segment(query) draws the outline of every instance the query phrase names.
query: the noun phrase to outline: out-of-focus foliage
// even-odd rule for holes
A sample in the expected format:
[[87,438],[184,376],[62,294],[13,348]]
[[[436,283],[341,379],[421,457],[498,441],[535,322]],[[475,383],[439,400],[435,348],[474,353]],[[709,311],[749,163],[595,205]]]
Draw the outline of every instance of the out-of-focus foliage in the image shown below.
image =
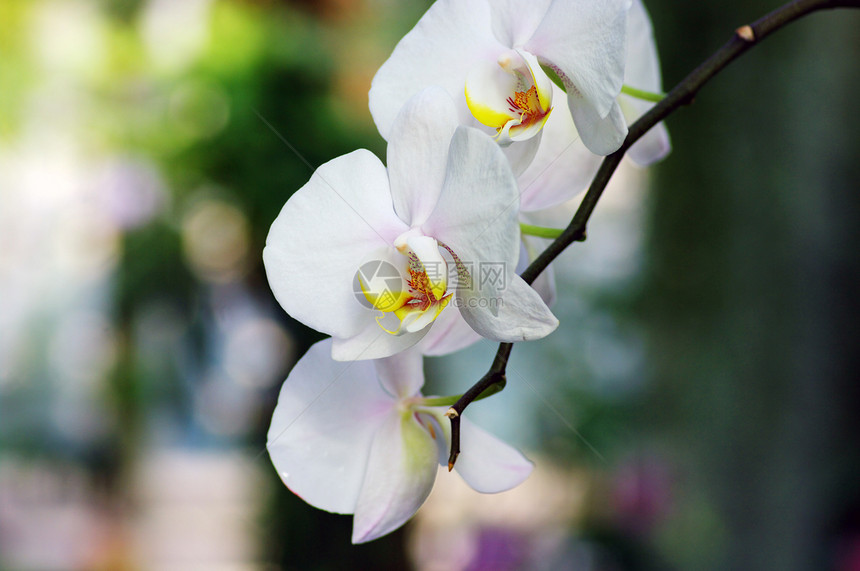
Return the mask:
[[[366,110],[366,94],[373,72],[387,50],[377,32],[422,7],[388,9],[381,19],[369,4],[317,5],[222,0],[65,2],[12,0],[0,6],[0,159],[5,168],[0,203],[3,248],[1,296],[4,309],[0,347],[0,452],[11,458],[29,456],[33,462],[66,461],[69,471],[83,465],[95,485],[104,481],[118,505],[138,497],[133,483],[149,449],[215,450],[246,445],[268,483],[258,500],[266,503],[252,557],[302,568],[337,568],[347,559],[362,567],[402,561],[402,543],[396,536],[357,551],[349,546],[349,520],[307,509],[279,483],[264,454],[264,434],[278,388],[292,362],[318,335],[292,322],[273,302],[259,260],[268,227],[290,194],[306,182],[316,165],[361,146],[384,156],[384,146]],[[6,529],[26,529],[31,522],[14,518],[14,509],[0,508]],[[10,554],[0,565],[28,560],[25,547]],[[69,567],[81,566],[57,548]]]
[[[860,69],[842,55],[857,46],[860,17],[856,10],[834,10],[815,15],[777,33],[734,64],[702,91],[691,108],[679,111],[669,122],[675,145],[672,158],[657,171],[651,205],[650,254],[641,314],[648,327],[652,385],[642,421],[682,468],[677,515],[659,539],[679,567],[702,569],[853,569],[860,560],[860,529],[857,524],[860,463],[857,446],[860,367],[856,355],[857,290],[860,260],[856,246],[860,224],[860,196],[857,192],[860,121],[854,109]],[[658,33],[667,82],[677,81],[729,37],[729,31],[774,9],[774,3],[765,1],[691,5],[655,0],[649,4]]]

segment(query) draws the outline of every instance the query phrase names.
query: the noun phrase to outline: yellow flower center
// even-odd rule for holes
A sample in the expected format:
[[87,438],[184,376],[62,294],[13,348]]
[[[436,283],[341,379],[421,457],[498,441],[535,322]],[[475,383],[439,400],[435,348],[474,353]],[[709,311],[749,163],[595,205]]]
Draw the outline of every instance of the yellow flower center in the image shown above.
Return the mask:
[[447,292],[447,264],[439,251],[435,240],[422,236],[414,245],[423,249],[420,256],[403,241],[398,246],[398,250],[406,256],[407,262],[404,273],[399,280],[400,288],[387,288],[383,291],[370,287],[359,275],[362,291],[374,308],[382,312],[381,316],[377,317],[377,322],[384,331],[393,335],[419,331],[434,321],[450,301],[454,292]]
[[521,141],[535,136],[543,127],[552,109],[552,84],[533,55],[519,50],[511,50],[499,56],[497,62],[481,62],[470,73],[465,86],[465,95],[467,104],[474,117],[480,122],[496,130],[496,137],[500,144],[508,144],[513,141]]

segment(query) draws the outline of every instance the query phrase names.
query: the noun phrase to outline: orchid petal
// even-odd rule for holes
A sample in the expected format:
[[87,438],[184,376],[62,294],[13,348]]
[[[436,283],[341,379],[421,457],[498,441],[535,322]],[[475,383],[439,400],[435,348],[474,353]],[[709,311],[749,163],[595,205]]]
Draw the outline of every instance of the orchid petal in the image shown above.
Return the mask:
[[474,290],[461,290],[456,293],[460,296],[460,309],[464,318],[473,329],[485,337],[502,342],[515,342],[539,339],[546,336],[557,328],[558,321],[548,308],[538,293],[517,275],[513,275],[506,288],[498,292],[499,297],[488,298],[485,293]]
[[[467,269],[471,267],[471,283],[458,284],[457,294],[459,307],[466,321],[481,335],[499,341],[517,341],[541,338],[554,330],[558,323],[535,292],[513,273],[519,254],[519,236],[517,214],[518,196],[509,168],[501,152],[487,137],[472,129],[460,127],[452,140],[446,183],[436,208],[423,229],[449,247]],[[488,270],[492,279],[486,279]]]
[[405,307],[395,312],[396,316],[401,319],[403,329],[407,332],[412,333],[420,331],[430,325],[447,305],[451,298],[450,294],[436,303],[434,303],[425,309],[410,309]]
[[534,33],[541,21],[552,0],[530,0],[527,7],[519,0],[495,0],[490,3],[492,18],[492,30],[498,41],[507,46],[519,46],[525,43]]
[[624,78],[626,15],[632,0],[553,0],[534,34],[524,45],[525,49],[556,70],[568,89],[568,94],[573,89],[593,106],[601,117],[607,114],[612,103],[620,92]]
[[415,396],[424,384],[423,361],[421,353],[416,350],[408,350],[384,359],[379,359],[374,361],[379,382],[387,392],[397,399],[402,399]]
[[[502,147],[502,149],[510,164],[513,173],[517,178],[528,169],[540,151],[543,134],[543,129],[532,136],[523,140],[517,142],[517,144],[512,144]],[[553,121],[545,121],[545,125],[552,125]]]
[[423,354],[432,356],[443,355],[457,351],[475,343],[482,338],[464,319],[460,311],[450,309],[440,314],[427,334],[417,346]]
[[[609,114],[622,87],[624,76],[626,13],[630,6],[630,0],[554,0],[550,5],[542,21],[530,39],[524,44],[524,48],[553,69],[565,84],[571,108],[585,105],[601,119]],[[591,141],[593,133],[580,130],[584,143],[594,152],[607,155],[618,148],[604,152],[604,146]],[[615,136],[619,147],[624,137]],[[574,119],[579,129],[580,124],[574,111]]]
[[390,133],[387,154],[387,164],[394,208],[398,216],[409,226],[421,225],[433,210],[445,177],[445,164],[451,139],[458,123],[455,106],[450,96],[442,88],[432,87],[422,91],[407,101],[395,120]]
[[[357,270],[353,279],[353,292],[358,302],[368,310],[368,315],[375,314],[379,311],[392,311],[400,307],[409,299],[408,284],[398,267],[402,262],[402,255],[392,247],[387,246],[376,249],[366,254],[364,259],[357,266]],[[359,298],[359,293],[363,296],[365,303]]]
[[538,294],[545,303],[547,307],[552,307],[555,303],[557,299],[557,291],[556,287],[554,266],[551,264],[539,274],[532,283],[531,286]]
[[435,442],[426,429],[419,424],[412,413],[397,411],[387,416],[375,436],[367,460],[367,467],[355,510],[352,539],[353,543],[363,543],[387,534],[405,523],[424,502],[432,489],[437,471],[437,448]]
[[[625,84],[650,92],[660,92],[662,88],[661,73],[651,21],[641,0],[634,0],[628,15],[627,32],[628,41],[627,60],[625,71]],[[627,154],[637,165],[646,166],[665,157],[672,150],[665,125],[661,122],[650,130],[629,149]],[[627,122],[631,124],[652,107],[654,103],[635,98],[623,94],[618,98]]]
[[389,139],[394,120],[398,112],[412,95],[431,85],[441,86],[454,100],[458,111],[460,124],[476,124],[465,103],[463,82],[469,71],[480,61],[495,61],[499,54],[507,50],[494,36],[491,27],[490,9],[486,0],[438,0],[428,10],[413,29],[401,39],[386,62],[382,65],[373,79],[369,95],[370,111],[383,138]]
[[[660,122],[648,131],[628,149],[627,156],[637,165],[643,167],[648,166],[663,159],[671,150],[671,142],[664,123]],[[619,103],[628,124],[632,124],[644,113],[638,105],[639,101],[633,102],[627,96],[623,95],[619,99]]]
[[[560,204],[572,198],[583,191],[590,182],[600,163],[601,159],[583,145],[567,106],[558,105],[553,108],[552,120],[547,122],[542,132],[541,146],[526,170],[518,175],[518,183],[521,190],[521,211],[536,211]],[[560,88],[554,85],[554,100],[561,101],[565,94]]]
[[[507,141],[514,142],[522,142],[530,140],[540,134],[550,115],[549,112],[537,120],[529,123],[518,124],[508,123],[504,128],[498,139],[500,144]],[[523,169],[520,165],[515,165],[519,172]]]
[[422,228],[425,234],[433,236],[453,250],[465,264],[477,265],[481,262],[513,266],[518,256],[518,229],[517,215],[519,200],[516,184],[507,161],[498,146],[486,135],[474,129],[459,126],[453,137],[448,158],[447,176],[436,208]]
[[620,147],[627,135],[627,122],[617,101],[613,102],[609,114],[604,117],[600,117],[593,107],[581,102],[577,103],[569,95],[568,103],[574,122],[584,144],[589,150],[598,155],[604,156],[612,153]]
[[272,461],[283,481],[292,491],[309,503],[321,509],[338,513],[351,513],[355,510],[374,435],[394,405],[394,400],[380,387],[373,364],[369,362],[339,363],[330,358],[331,340],[324,340],[312,346],[293,368],[282,387],[269,430],[267,447]]
[[365,150],[359,150],[330,161],[319,167],[307,184],[293,194],[272,224],[263,253],[263,259],[269,283],[278,302],[294,318],[317,330],[339,337],[348,337],[359,332],[367,320],[367,310],[357,303],[352,287],[358,261],[364,259],[370,250],[387,248],[406,228],[393,211],[385,168],[373,154]]
[[473,116],[482,124],[495,129],[499,129],[507,123],[517,118],[507,100],[519,86],[518,78],[501,67],[496,60],[486,60],[480,62],[467,74],[464,93],[467,104]]
[[508,490],[520,484],[529,476],[533,469],[533,463],[526,459],[520,452],[466,419],[460,418],[460,445],[461,451],[454,468],[470,487],[481,493],[496,493]]
[[348,361],[385,358],[405,350],[419,342],[428,332],[430,328],[426,327],[413,333],[405,332],[398,335],[394,335],[387,332],[373,319],[365,319],[363,328],[353,335],[347,338],[332,338],[332,358],[339,361]]
[[[554,266],[550,263],[535,279],[530,286],[536,291],[547,306],[550,307],[556,302],[556,292],[554,274]],[[530,236],[522,236],[520,258],[516,271],[519,276],[546,247],[550,241]]]

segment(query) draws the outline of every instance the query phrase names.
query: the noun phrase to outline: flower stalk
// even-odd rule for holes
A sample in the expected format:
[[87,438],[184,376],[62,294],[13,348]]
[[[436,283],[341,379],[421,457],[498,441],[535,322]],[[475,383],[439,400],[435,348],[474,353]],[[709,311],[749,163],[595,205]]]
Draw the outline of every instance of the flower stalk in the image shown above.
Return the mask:
[[[522,273],[523,280],[531,284],[544,269],[562,252],[575,241],[584,241],[586,236],[586,226],[604,190],[628,149],[653,127],[684,105],[690,104],[699,90],[729,64],[768,36],[800,18],[817,11],[840,8],[860,8],[860,0],[796,0],[782,6],[749,25],[738,28],[744,32],[735,31],[731,39],[680,82],[653,107],[630,126],[626,139],[619,149],[605,158],[593,179],[586,194],[568,226],[560,234]],[[459,423],[465,408],[488,387],[503,381],[507,363],[512,347],[511,343],[501,343],[488,373],[472,386],[452,408],[456,416],[449,415],[452,431],[448,468],[452,469],[459,454]]]
[[554,228],[545,227],[523,223],[521,221],[520,228],[522,234],[542,238],[555,239],[562,235],[563,230]]

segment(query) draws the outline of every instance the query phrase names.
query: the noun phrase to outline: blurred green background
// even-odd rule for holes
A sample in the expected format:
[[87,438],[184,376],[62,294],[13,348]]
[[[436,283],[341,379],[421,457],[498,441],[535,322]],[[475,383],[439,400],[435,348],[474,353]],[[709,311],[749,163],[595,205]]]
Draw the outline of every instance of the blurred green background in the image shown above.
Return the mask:
[[[271,297],[259,257],[270,224],[290,194],[306,182],[315,166],[358,147],[385,151],[366,108],[372,74],[430,3],[387,0],[276,1],[272,0],[4,0],[0,5],[0,569],[537,569],[558,570],[692,569],[860,570],[860,356],[857,333],[860,224],[859,14],[847,11],[818,14],[782,31],[739,60],[668,121],[675,149],[665,162],[644,172],[625,165],[599,205],[585,244],[575,244],[557,263],[561,328],[548,339],[514,348],[506,391],[468,409],[474,420],[523,449],[538,466],[526,485],[499,496],[478,496],[445,474],[415,520],[400,531],[363,547],[349,545],[351,519],[310,508],[280,484],[265,451],[265,434],[280,384],[297,358],[321,336],[288,318]],[[647,4],[654,22],[667,90],[727,40],[734,29],[776,7],[762,0],[694,4],[654,0]],[[466,351],[427,362],[429,392],[459,393],[485,372],[495,347],[483,342]]]

